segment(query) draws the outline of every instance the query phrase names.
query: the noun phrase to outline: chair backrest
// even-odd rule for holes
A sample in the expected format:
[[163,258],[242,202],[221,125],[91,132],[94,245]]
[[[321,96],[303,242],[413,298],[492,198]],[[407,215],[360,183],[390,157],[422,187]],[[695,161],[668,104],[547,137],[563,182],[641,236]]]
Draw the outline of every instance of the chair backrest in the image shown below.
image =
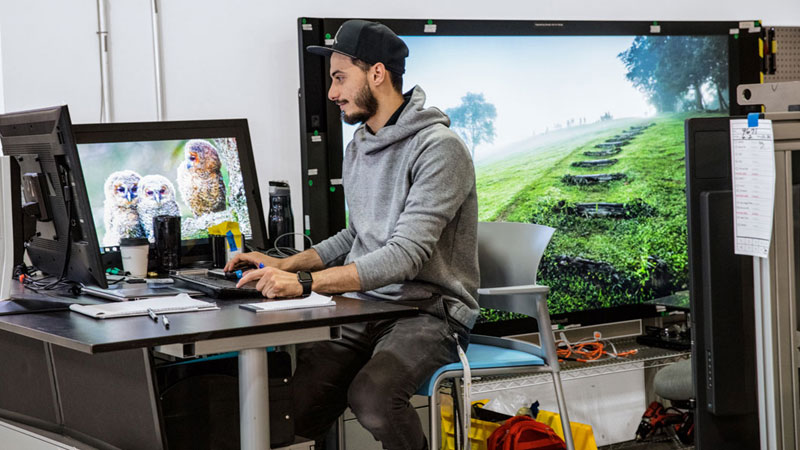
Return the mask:
[[[536,284],[536,275],[541,258],[555,230],[550,227],[536,224],[497,222],[480,222],[478,226],[480,284],[481,288],[531,285]],[[479,296],[479,303],[483,307],[524,314],[534,317],[538,317],[535,305],[530,300],[530,295],[522,295],[490,296]]]

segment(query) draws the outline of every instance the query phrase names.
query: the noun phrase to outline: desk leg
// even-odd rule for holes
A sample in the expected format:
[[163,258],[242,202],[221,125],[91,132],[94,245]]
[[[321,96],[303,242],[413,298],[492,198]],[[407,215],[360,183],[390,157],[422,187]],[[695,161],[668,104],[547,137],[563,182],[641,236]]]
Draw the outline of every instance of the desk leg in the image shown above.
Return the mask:
[[239,377],[240,425],[240,442],[242,450],[270,450],[269,417],[267,351],[263,348],[251,349],[241,350],[238,357]]

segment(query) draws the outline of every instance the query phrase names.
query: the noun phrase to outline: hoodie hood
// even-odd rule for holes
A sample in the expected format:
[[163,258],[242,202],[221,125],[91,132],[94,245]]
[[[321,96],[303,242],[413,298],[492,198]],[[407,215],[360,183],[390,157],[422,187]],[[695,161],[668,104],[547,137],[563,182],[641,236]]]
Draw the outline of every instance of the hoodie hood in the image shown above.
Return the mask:
[[403,96],[412,96],[402,112],[396,124],[382,128],[374,135],[367,131],[365,124],[361,124],[355,133],[350,145],[355,145],[366,154],[378,152],[395,143],[415,135],[421,130],[436,124],[441,124],[448,128],[450,124],[449,117],[436,107],[425,108],[426,95],[421,87],[416,86]]

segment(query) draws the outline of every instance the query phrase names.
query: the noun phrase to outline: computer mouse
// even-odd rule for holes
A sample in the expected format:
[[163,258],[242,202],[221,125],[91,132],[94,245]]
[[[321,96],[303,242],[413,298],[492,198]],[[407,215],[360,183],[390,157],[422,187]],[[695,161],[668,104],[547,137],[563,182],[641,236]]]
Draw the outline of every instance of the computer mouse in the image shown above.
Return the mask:
[[234,265],[234,271],[235,271],[239,270],[244,272],[245,271],[257,269],[259,268],[259,266],[249,262],[245,262],[243,261]]
[[243,270],[236,270],[232,271],[224,272],[224,278],[230,280],[235,281],[242,278],[243,274]]

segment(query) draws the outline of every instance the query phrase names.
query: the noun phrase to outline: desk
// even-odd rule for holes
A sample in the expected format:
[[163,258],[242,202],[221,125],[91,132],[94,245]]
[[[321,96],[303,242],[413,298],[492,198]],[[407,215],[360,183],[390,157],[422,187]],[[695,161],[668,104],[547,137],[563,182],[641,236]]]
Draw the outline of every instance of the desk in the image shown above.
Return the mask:
[[[266,347],[334,339],[340,337],[340,326],[352,323],[407,317],[417,313],[417,309],[388,303],[372,302],[336,296],[336,307],[280,311],[268,313],[255,313],[239,308],[238,304],[254,302],[252,299],[217,301],[220,310],[174,314],[169,314],[170,328],[166,329],[160,322],[156,324],[147,316],[99,320],[68,311],[46,313],[0,316],[0,330],[89,354],[148,348],[176,356],[194,356],[231,351],[239,351],[239,386],[241,449],[269,449],[269,415],[267,358]],[[15,297],[27,297],[17,290]]]

